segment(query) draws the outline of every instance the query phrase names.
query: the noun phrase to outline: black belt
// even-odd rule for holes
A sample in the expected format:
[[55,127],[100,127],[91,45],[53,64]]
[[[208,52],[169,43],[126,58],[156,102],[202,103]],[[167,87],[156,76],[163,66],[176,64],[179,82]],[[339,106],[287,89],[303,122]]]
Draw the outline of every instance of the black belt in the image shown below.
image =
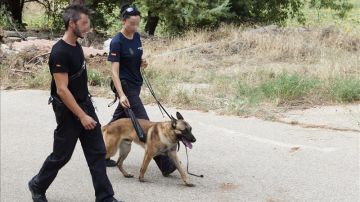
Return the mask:
[[[62,100],[58,97],[54,95],[50,95],[49,100],[48,98],[48,103],[49,105],[55,101],[55,102],[59,104],[63,104]],[[77,103],[83,103],[87,101],[91,101],[92,103],[92,96],[90,93],[84,101],[80,101],[76,100]]]

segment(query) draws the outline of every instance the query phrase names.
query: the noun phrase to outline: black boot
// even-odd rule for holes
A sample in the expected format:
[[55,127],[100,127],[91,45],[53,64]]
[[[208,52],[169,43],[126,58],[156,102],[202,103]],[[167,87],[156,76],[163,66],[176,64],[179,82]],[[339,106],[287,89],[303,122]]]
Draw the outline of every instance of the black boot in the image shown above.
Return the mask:
[[32,196],[33,202],[48,202],[48,201],[45,194],[43,193],[38,192],[34,190],[31,183],[32,182],[31,180],[28,184],[28,187],[30,191]]
[[114,198],[112,202],[123,202],[125,201],[121,201]]
[[161,172],[164,177],[167,177],[177,169],[174,163],[168,156],[160,155],[159,156],[155,156],[154,159]]
[[106,159],[106,160],[105,164],[106,162],[106,167],[115,167],[116,165],[116,161],[110,159]]

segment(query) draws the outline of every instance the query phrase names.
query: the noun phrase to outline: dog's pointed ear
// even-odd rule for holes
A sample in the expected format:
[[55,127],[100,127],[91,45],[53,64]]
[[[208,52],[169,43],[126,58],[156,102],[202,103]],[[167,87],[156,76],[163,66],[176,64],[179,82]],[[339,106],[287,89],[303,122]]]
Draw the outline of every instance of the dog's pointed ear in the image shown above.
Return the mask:
[[182,120],[184,120],[183,116],[178,112],[176,112],[177,119]]
[[177,120],[172,116],[171,117],[171,124],[173,129],[176,129]]

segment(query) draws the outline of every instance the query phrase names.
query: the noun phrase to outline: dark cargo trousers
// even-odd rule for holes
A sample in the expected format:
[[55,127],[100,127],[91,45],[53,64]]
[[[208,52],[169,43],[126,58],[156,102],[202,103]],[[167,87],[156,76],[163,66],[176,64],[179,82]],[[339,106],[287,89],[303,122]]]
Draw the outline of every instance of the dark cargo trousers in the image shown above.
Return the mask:
[[59,170],[70,160],[76,145],[78,138],[80,141],[92,178],[92,180],[95,191],[96,202],[103,202],[112,201],[114,193],[110,182],[106,173],[105,159],[106,149],[104,143],[100,124],[92,103],[90,99],[80,104],[79,104],[82,109],[98,123],[93,130],[85,130],[81,123],[64,104],[54,101],[52,103],[57,123],[57,127],[54,132],[54,136],[53,151],[46,159],[37,175],[33,177],[29,184],[36,192],[45,193],[48,188],[55,178]]

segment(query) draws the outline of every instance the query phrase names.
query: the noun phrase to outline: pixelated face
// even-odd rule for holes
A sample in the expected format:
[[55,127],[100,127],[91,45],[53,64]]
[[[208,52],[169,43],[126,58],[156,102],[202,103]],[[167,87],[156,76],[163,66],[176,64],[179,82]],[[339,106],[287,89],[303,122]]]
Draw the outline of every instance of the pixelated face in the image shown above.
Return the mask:
[[141,16],[129,16],[129,18],[125,19],[122,20],[123,27],[129,32],[134,33],[138,31],[140,23],[141,18],[139,17]]

